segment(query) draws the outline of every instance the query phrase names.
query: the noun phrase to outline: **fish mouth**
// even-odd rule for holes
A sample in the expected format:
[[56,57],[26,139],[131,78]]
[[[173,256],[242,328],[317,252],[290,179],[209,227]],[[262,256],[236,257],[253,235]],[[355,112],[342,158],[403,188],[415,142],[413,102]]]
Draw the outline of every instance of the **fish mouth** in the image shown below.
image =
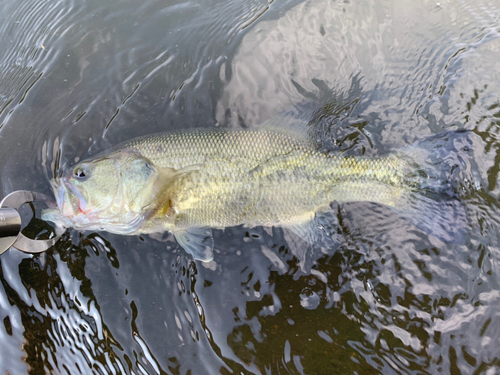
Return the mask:
[[87,200],[78,187],[70,182],[64,177],[54,179],[50,182],[57,204],[57,209],[53,208],[42,211],[42,219],[48,221],[55,223],[66,228],[74,228],[78,230],[105,230],[112,233],[121,234],[130,234],[135,232],[142,226],[144,219],[144,215],[136,213],[131,213],[123,210],[109,213],[104,213],[93,210],[89,206]]
[[51,181],[51,185],[56,199],[57,205],[62,216],[67,217],[73,217],[85,211],[87,207],[87,203],[84,197],[77,187],[70,183],[65,177],[57,179]]

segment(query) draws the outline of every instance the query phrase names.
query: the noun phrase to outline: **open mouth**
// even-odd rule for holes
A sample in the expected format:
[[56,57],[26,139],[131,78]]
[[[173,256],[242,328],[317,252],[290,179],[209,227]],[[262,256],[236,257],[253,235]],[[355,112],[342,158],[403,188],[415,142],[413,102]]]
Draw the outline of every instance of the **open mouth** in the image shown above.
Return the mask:
[[58,207],[62,216],[70,217],[76,215],[81,212],[85,211],[86,207],[86,202],[80,191],[74,185],[69,182],[63,177],[63,178],[52,180],[51,183],[54,193]]

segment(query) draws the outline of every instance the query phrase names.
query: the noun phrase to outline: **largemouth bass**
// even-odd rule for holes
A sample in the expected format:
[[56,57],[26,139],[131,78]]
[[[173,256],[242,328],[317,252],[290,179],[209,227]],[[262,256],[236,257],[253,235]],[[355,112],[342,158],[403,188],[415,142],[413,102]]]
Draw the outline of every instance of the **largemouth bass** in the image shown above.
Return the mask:
[[[370,201],[388,206],[423,230],[445,241],[459,242],[463,240],[465,225],[465,212],[451,185],[451,171],[459,162],[450,162],[461,158],[449,156],[460,152],[456,146],[466,133],[449,132],[387,155],[374,158],[357,157],[320,152],[304,137],[278,131],[232,131],[215,130],[158,134],[132,140],[92,159],[79,163],[62,176],[51,181],[59,210],[45,210],[42,219],[80,230],[100,230],[118,234],[131,235],[170,231],[181,246],[196,259],[209,262],[213,257],[213,240],[210,229],[243,225],[248,227],[263,226],[279,226],[288,228],[308,242],[314,242],[314,232],[318,230],[316,213],[328,207],[333,202]],[[445,157],[448,163],[440,164]]]

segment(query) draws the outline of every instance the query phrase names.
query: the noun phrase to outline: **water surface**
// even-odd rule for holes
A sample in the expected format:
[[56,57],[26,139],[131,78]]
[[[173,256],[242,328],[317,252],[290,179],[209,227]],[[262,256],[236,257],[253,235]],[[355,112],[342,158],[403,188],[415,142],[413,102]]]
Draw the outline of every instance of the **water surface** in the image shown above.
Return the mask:
[[[5,0],[0,6],[0,167],[3,195],[20,188],[51,194],[48,180],[70,165],[131,137],[176,129],[220,127],[252,128],[289,110],[306,119],[324,151],[376,157],[443,131],[463,129],[472,130],[470,158],[457,186],[467,211],[468,225],[465,245],[446,244],[424,233],[383,206],[367,203],[332,205],[330,234],[336,245],[326,250],[308,246],[282,228],[231,228],[215,231],[216,260],[207,264],[193,261],[168,234],[153,238],[70,231],[45,254],[30,256],[11,249],[0,257],[0,373],[21,374],[403,374],[494,374],[500,372],[500,283],[499,211],[500,129],[500,43],[499,34],[500,6],[494,1],[351,1],[301,0],[247,1],[59,1]],[[35,218],[26,229],[31,235],[43,235],[48,226]]]

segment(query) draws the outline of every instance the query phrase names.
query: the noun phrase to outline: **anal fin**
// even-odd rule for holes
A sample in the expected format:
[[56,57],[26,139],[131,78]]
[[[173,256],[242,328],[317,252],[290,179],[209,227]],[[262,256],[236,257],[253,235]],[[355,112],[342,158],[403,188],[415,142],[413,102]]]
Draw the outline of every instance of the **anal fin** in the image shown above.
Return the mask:
[[315,221],[311,216],[311,219],[304,221],[300,221],[293,223],[287,225],[286,228],[290,229],[292,232],[309,244],[313,244],[317,241],[319,228],[316,225]]
[[326,253],[330,253],[339,246],[336,232],[336,228],[338,225],[338,220],[332,209],[328,206],[320,207],[320,208],[315,212],[307,215],[297,221],[283,226],[283,227],[287,228],[307,243],[326,251]]
[[418,193],[410,191],[402,195],[397,205],[391,209],[393,210],[423,231],[436,237],[442,241],[457,244],[462,244],[465,242],[467,226],[467,217],[465,209],[462,203],[457,197],[444,199],[431,198]]

